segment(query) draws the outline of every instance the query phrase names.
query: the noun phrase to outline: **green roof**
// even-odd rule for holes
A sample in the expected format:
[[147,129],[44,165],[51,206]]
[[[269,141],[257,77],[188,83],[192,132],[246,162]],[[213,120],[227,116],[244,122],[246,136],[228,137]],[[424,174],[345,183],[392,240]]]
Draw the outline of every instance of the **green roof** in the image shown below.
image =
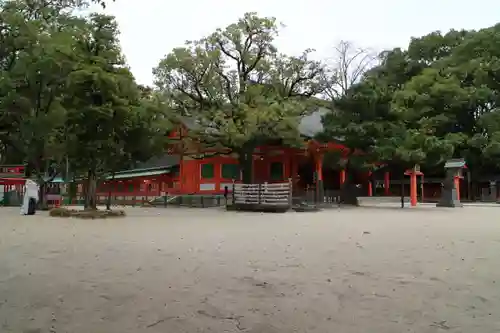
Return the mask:
[[463,159],[451,159],[446,162],[444,167],[447,168],[462,168],[466,166],[465,160]]
[[[65,183],[65,180],[63,178],[59,177],[55,177],[50,183]],[[43,180],[47,181],[48,179],[46,178]]]
[[135,169],[122,171],[115,173],[114,178],[111,174],[106,177],[107,180],[116,179],[123,179],[140,177],[144,177],[161,175],[171,173],[174,166],[167,166],[163,167],[157,167],[151,168]]

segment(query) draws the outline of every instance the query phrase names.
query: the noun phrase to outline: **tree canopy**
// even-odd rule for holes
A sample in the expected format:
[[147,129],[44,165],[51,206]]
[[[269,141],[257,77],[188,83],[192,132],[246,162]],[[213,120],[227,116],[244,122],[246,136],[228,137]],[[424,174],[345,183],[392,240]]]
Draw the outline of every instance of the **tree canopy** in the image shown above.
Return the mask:
[[310,59],[311,50],[305,50],[301,56],[290,56],[279,53],[274,43],[279,26],[274,18],[260,17],[255,13],[247,13],[238,21],[199,40],[187,42],[184,47],[176,48],[164,58],[154,70],[155,82],[163,94],[170,100],[172,108],[178,116],[189,118],[199,126],[199,130],[191,129],[191,134],[206,147],[221,146],[229,149],[238,156],[245,181],[251,181],[252,152],[258,145],[270,142],[278,142],[291,145],[301,143],[298,125],[301,117],[310,111],[310,97],[322,93],[326,86],[324,79],[325,68],[321,62]]
[[325,137],[343,137],[348,147],[365,151],[367,159],[372,161],[401,162],[416,164],[436,165],[453,156],[466,156],[471,160],[478,160],[473,155],[481,152],[474,147],[488,144],[485,136],[488,126],[483,123],[493,121],[492,111],[497,108],[498,99],[499,27],[496,26],[478,31],[451,31],[445,34],[437,32],[412,40],[407,50],[396,49],[380,54],[380,65],[366,72],[361,81],[352,86],[344,95],[334,101],[335,112],[325,117]]
[[[318,137],[324,140],[340,139],[350,148],[351,162],[363,166],[375,167],[377,163],[395,167],[400,171],[418,164],[434,169],[452,157],[465,157],[473,174],[477,175],[494,169],[499,171],[498,158],[498,116],[500,36],[500,25],[477,31],[450,31],[445,34],[434,32],[419,38],[413,38],[405,51],[398,48],[380,53],[378,65],[366,71],[361,79],[332,100],[334,111],[324,117],[325,130]],[[354,154],[361,150],[363,154]]]
[[4,149],[2,153],[9,163],[27,163],[30,174],[37,177],[42,186],[59,174],[69,178],[63,171],[69,166],[73,176],[86,177],[87,196],[86,205],[95,209],[95,185],[97,176],[149,158],[163,152],[162,141],[171,127],[159,116],[164,112],[154,100],[143,96],[126,64],[119,45],[117,25],[113,17],[96,14],[81,17],[73,14],[75,9],[85,3],[68,1],[38,1],[13,0],[0,2],[0,141]]

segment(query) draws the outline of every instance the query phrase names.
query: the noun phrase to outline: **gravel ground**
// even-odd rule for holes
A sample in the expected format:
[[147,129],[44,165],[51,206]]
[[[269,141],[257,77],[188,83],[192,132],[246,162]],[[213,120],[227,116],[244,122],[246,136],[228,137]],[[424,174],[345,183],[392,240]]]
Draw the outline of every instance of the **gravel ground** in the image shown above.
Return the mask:
[[41,333],[230,332],[270,333],[281,332],[340,332],[345,333],[458,332],[491,333],[500,331],[500,207],[489,206],[446,210],[428,207],[420,209],[369,208],[330,210],[317,213],[253,214],[226,212],[216,209],[127,209],[128,216],[124,219],[82,220],[51,218],[44,213],[33,216],[20,216],[18,209],[0,208],[0,333]]

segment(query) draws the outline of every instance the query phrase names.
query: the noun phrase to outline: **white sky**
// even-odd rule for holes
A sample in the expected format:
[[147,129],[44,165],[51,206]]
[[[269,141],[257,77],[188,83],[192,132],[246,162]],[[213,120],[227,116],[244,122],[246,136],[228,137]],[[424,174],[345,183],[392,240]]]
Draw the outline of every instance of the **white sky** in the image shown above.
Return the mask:
[[491,26],[500,21],[500,0],[495,0],[355,0],[245,0],[118,0],[108,5],[106,12],[117,17],[121,33],[121,43],[128,62],[139,83],[152,84],[152,68],[156,66],[161,58],[175,47],[180,46],[187,40],[198,39],[212,32],[219,27],[224,27],[235,21],[246,12],[253,11],[262,16],[273,16],[286,25],[276,43],[281,52],[292,54],[296,54],[307,48],[317,49],[317,57],[324,58],[333,55],[332,47],[340,40],[348,40],[359,46],[380,50],[397,46],[406,47],[412,36],[421,36],[436,30],[446,31],[450,29],[478,29]]

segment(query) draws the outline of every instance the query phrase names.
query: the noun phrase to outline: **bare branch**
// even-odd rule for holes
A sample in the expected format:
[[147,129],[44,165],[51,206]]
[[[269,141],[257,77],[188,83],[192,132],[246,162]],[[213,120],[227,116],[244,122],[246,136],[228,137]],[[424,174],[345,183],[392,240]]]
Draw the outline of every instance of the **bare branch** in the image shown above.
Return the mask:
[[329,82],[329,87],[325,91],[325,95],[332,100],[337,99],[344,95],[352,85],[356,84],[363,76],[367,71],[377,65],[378,59],[379,59],[377,53],[371,50],[357,47],[349,41],[340,41],[334,49],[336,54],[329,60],[329,71],[325,75],[324,79]]

